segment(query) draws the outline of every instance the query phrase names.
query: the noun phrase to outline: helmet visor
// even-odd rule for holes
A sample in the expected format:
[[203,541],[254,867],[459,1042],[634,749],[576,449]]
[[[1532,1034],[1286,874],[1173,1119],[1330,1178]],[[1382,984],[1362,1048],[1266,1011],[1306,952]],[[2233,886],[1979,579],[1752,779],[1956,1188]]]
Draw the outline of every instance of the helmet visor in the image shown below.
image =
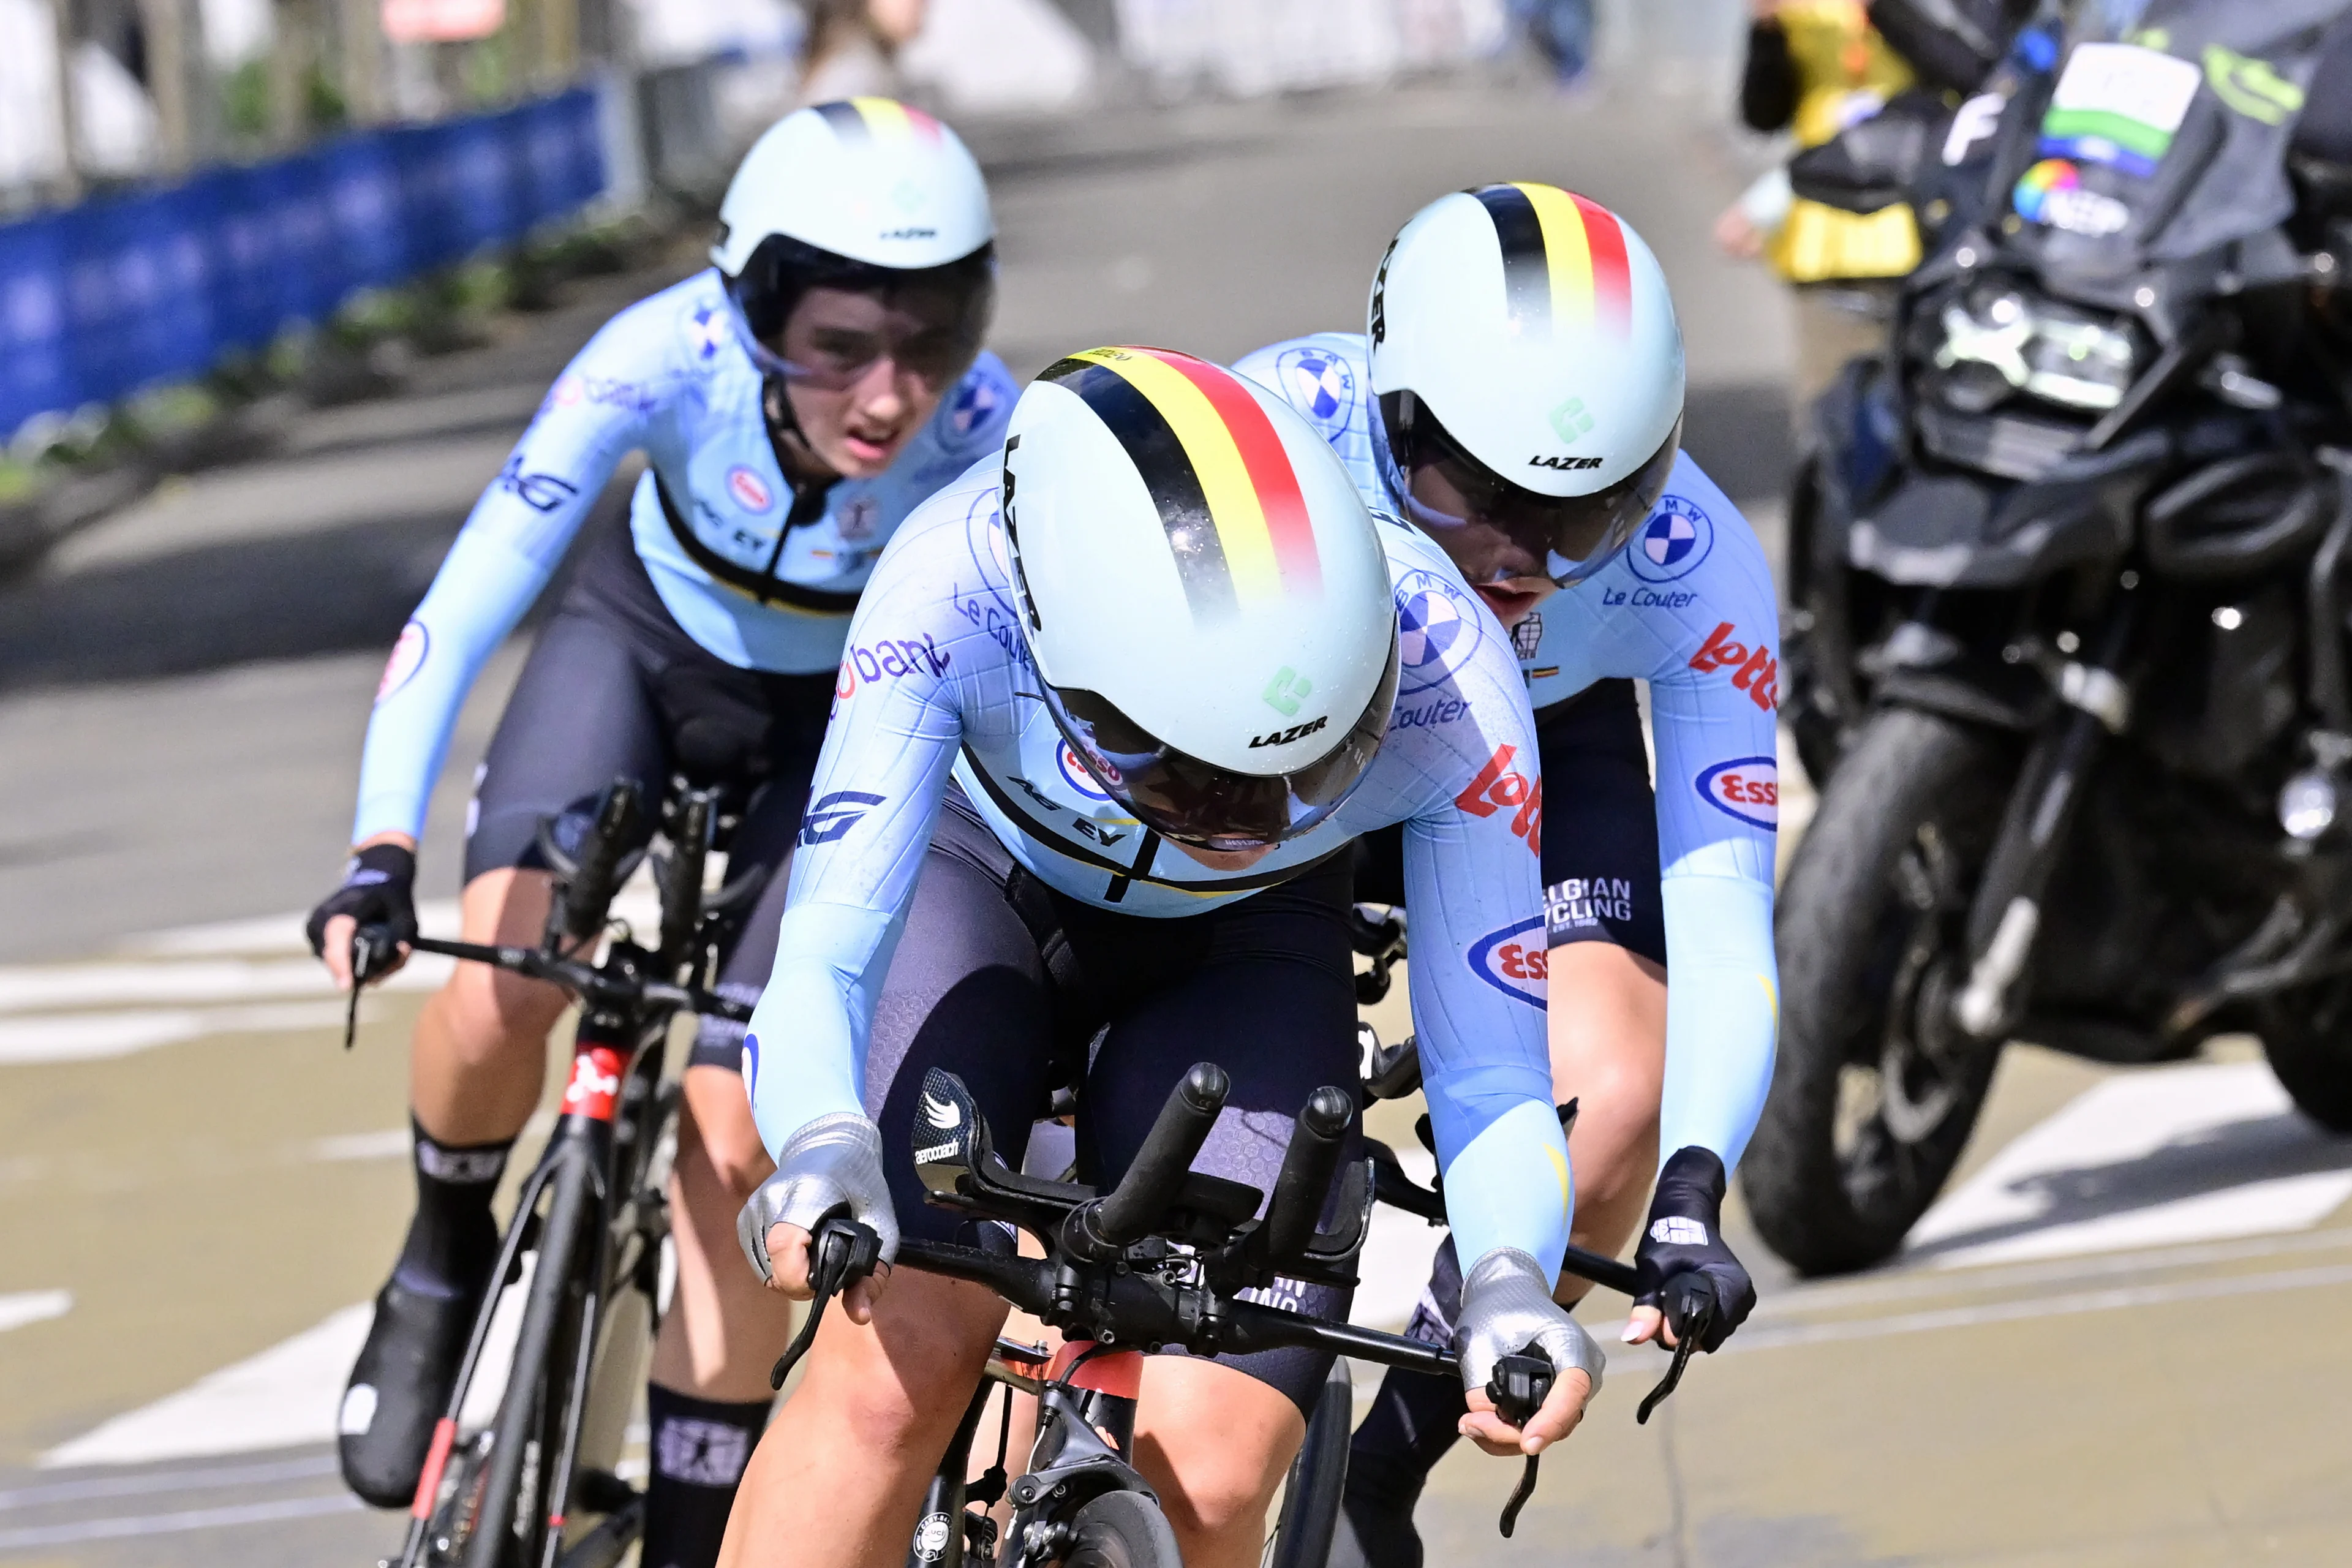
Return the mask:
[[903,271],[860,261],[773,234],[756,248],[740,273],[724,280],[744,347],[763,374],[830,390],[845,390],[886,358],[937,393],[951,385],[968,371],[982,345],[992,314],[996,283],[992,243],[943,266]]
[[1309,832],[1338,809],[1369,770],[1391,718],[1398,679],[1399,653],[1393,637],[1384,672],[1370,700],[1338,743],[1312,764],[1285,774],[1257,776],[1218,767],[1160,742],[1097,693],[1042,683],[1045,705],[1088,773],[1142,824],[1168,839],[1214,851],[1244,851],[1265,847]]
[[1619,481],[1591,494],[1559,497],[1540,494],[1503,479],[1465,449],[1410,390],[1381,394],[1380,405],[1397,489],[1410,520],[1438,539],[1474,578],[1544,575],[1564,588],[1582,580],[1612,559],[1654,509],[1679,447],[1680,419],[1651,456]]

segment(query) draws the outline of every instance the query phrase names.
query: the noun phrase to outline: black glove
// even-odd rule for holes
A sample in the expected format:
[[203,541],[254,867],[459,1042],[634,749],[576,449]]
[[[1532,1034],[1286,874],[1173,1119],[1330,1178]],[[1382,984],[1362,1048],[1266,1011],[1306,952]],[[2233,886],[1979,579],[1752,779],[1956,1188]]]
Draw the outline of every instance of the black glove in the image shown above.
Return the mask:
[[343,883],[310,913],[305,929],[314,954],[323,956],[326,924],[335,916],[352,916],[362,926],[379,925],[388,928],[394,941],[404,944],[417,936],[417,923],[414,907],[415,852],[394,844],[377,844],[360,849],[347,865]]
[[1727,1185],[1726,1169],[1714,1152],[1688,1145],[1669,1158],[1661,1173],[1646,1226],[1636,1248],[1635,1264],[1642,1289],[1633,1300],[1636,1306],[1664,1307],[1678,1341],[1688,1336],[1689,1327],[1675,1320],[1679,1304],[1665,1302],[1665,1285],[1677,1276],[1694,1272],[1705,1277],[1713,1289],[1717,1306],[1698,1342],[1700,1350],[1715,1352],[1753,1310],[1757,1298],[1751,1277],[1720,1237],[1719,1217]]

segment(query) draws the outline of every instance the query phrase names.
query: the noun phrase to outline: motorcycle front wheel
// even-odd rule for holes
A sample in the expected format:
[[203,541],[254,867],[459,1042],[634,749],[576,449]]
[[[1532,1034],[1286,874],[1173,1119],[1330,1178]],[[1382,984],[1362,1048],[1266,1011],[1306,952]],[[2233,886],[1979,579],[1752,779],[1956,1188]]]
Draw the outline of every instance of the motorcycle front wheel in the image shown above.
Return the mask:
[[1843,1273],[1888,1258],[1940,1191],[1963,1149],[1987,1094],[2000,1048],[1970,1039],[1951,1019],[1951,1002],[1966,977],[1967,914],[2019,768],[2017,747],[2005,738],[1937,715],[1895,708],[1874,716],[1853,736],[1793,858],[1775,917],[1783,1009],[1771,1092],[1739,1170],[1742,1189],[1760,1235],[1785,1259],[1804,1274]]

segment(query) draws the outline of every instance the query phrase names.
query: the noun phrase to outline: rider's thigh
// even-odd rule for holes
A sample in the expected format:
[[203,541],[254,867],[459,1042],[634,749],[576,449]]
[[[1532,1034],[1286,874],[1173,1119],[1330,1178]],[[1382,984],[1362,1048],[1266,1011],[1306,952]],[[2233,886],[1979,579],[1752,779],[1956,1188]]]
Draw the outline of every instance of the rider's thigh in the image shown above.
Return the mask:
[[1570,1138],[1577,1186],[1577,1235],[1581,1244],[1614,1253],[1638,1222],[1655,1165],[1658,1121],[1664,1079],[1666,985],[1664,972],[1653,961],[1609,942],[1585,942],[1552,948],[1549,954],[1549,1036],[1556,1096],[1577,1098],[1580,1110]]
[[1241,1371],[1203,1359],[1162,1354],[1146,1358],[1138,1415],[1136,1462],[1159,1492],[1163,1511],[1175,1530],[1187,1568],[1216,1568],[1226,1563],[1255,1563],[1264,1540],[1268,1508],[1305,1435],[1305,1420],[1297,1405],[1279,1390]]
[[751,1120],[740,1074],[710,1067],[689,1067],[685,1072],[672,1193],[676,1288],[671,1308],[663,1317],[652,1367],[653,1381],[666,1387],[709,1399],[743,1402],[767,1397],[770,1367],[790,1341],[793,1321],[791,1304],[763,1287],[742,1254],[736,1235],[736,1217],[748,1194],[773,1169]]
[[[468,1058],[529,1046],[537,1049],[567,1005],[566,994],[558,987],[483,964],[457,963],[436,999],[437,1020]],[[461,935],[472,942],[536,947],[541,939],[551,895],[551,878],[548,872],[508,868],[486,872],[469,880],[461,896]]]

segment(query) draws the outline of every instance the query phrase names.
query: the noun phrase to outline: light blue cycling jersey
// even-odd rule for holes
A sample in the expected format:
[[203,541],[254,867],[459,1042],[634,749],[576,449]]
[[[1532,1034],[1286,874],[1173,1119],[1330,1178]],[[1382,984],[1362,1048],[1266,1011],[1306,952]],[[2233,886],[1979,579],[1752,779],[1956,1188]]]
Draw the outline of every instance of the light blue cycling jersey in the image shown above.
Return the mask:
[[[1540,711],[1607,678],[1637,678],[1649,683],[1664,925],[1671,973],[1660,1157],[1696,1144],[1735,1164],[1755,1126],[1769,1083],[1777,1023],[1777,967],[1771,933],[1777,803],[1777,599],[1769,566],[1751,527],[1687,453],[1678,455],[1659,504],[1623,552],[1579,584],[1551,595],[1510,634],[1533,704]],[[1397,510],[1372,447],[1377,411],[1361,334],[1322,332],[1274,344],[1239,360],[1234,368],[1282,395],[1326,436],[1375,510]],[[1548,898],[1575,897],[1579,891],[1554,887]],[[1431,624],[1429,635],[1453,636],[1450,626]]]
[[1357,788],[1328,819],[1242,873],[1214,872],[1160,839],[1097,788],[1046,712],[1017,623],[1000,518],[1001,457],[990,457],[915,511],[884,554],[856,613],[791,875],[775,967],[749,1027],[745,1062],[756,1121],[771,1152],[816,1117],[860,1110],[870,1021],[951,775],[1022,866],[1065,894],[1102,908],[1162,919],[1196,913],[1303,871],[1366,832],[1402,821],[1415,926],[1413,1010],[1444,1186],[1464,1258],[1509,1245],[1556,1265],[1573,1205],[1566,1152],[1551,1101],[1539,958],[1544,923],[1538,877],[1541,798],[1534,779],[1533,718],[1501,627],[1433,542],[1392,519],[1379,523],[1399,607],[1443,599],[1484,634],[1439,649],[1408,636],[1405,652],[1418,700],[1445,708],[1439,721],[1392,728]]
[[731,666],[781,673],[822,673],[839,664],[855,602],[890,534],[919,502],[1000,443],[1018,391],[1000,360],[984,353],[883,475],[843,479],[801,501],[780,467],[762,410],[763,380],[742,344],[718,272],[707,269],[620,312],[597,333],[559,377],[501,473],[479,500],[395,647],[367,732],[353,843],[387,830],[418,836],[457,714],[482,664],[541,593],[622,458],[642,448],[649,460],[630,503],[632,540],[666,608],[698,644]]

